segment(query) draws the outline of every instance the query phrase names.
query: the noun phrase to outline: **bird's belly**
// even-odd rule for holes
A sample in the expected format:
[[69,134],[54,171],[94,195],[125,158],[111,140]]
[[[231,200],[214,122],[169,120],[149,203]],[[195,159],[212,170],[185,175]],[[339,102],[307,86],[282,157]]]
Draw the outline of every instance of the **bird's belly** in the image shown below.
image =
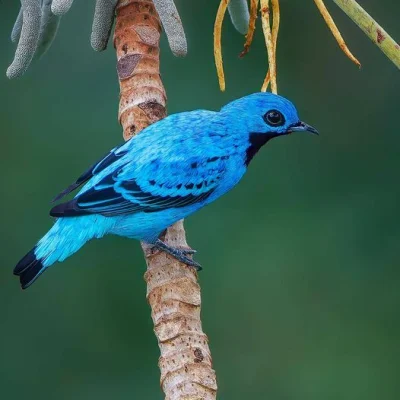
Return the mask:
[[109,233],[130,238],[151,242],[158,238],[159,235],[167,228],[179,220],[184,218],[196,210],[185,207],[183,208],[173,208],[166,210],[154,212],[142,212],[118,217],[118,218]]

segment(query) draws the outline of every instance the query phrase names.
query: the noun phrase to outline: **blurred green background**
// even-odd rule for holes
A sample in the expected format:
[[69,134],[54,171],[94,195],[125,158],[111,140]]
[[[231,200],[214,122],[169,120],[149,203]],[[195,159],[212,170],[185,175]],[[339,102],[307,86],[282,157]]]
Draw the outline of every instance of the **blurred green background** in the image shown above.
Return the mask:
[[[330,0],[326,2],[350,47],[364,65],[359,71],[340,51],[312,1],[281,1],[282,22],[278,48],[279,92],[296,102],[301,118],[320,129],[320,137],[296,135],[271,142],[253,162],[243,182],[226,197],[190,218],[186,224],[190,244],[199,251],[197,258],[205,268],[200,275],[203,300],[203,326],[209,337],[218,378],[220,399],[328,400],[349,399],[398,399],[400,395],[400,291],[400,206],[399,71]],[[20,2],[7,0],[0,7],[0,104],[1,162],[0,375],[0,397],[8,400],[161,399],[157,362],[159,353],[153,331],[143,278],[145,266],[139,243],[114,237],[92,242],[67,261],[44,274],[28,291],[22,292],[11,269],[51,225],[49,201],[103,153],[123,140],[117,119],[118,89],[113,46],[100,55],[91,50],[89,42],[94,1],[77,1],[63,20],[56,41],[46,56],[34,65],[21,80],[8,81],[4,74],[15,52],[9,37]],[[199,108],[217,109],[233,99],[259,90],[266,70],[266,53],[259,25],[251,52],[243,60],[237,57],[244,41],[226,19],[223,34],[223,51],[226,70],[227,92],[219,93],[213,59],[212,30],[218,2],[177,1],[188,36],[189,54],[184,60],[172,56],[163,38],[161,68],[168,95],[170,113]],[[360,3],[396,38],[400,40],[400,2],[364,0]]]

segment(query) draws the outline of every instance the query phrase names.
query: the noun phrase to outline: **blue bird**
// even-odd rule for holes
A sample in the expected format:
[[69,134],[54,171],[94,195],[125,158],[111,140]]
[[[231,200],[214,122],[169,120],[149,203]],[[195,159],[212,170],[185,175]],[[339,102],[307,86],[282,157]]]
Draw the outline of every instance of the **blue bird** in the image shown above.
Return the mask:
[[56,197],[55,202],[83,185],[81,189],[73,199],[52,208],[49,215],[57,218],[53,226],[28,254],[15,267],[14,274],[19,276],[22,289],[27,288],[49,267],[57,261],[61,262],[76,252],[89,240],[111,234],[142,240],[172,255],[177,259],[200,270],[200,265],[187,256],[194,251],[170,247],[159,239],[160,234],[168,227],[179,220],[185,218],[229,191],[241,180],[250,162],[259,149],[272,138],[294,132],[305,132],[318,133],[314,128],[299,119],[295,106],[288,99],[269,93],[256,93],[229,103],[218,112],[199,110],[175,114],[149,126],[139,134],[120,146],[113,149],[103,158],[88,169],[75,182]]

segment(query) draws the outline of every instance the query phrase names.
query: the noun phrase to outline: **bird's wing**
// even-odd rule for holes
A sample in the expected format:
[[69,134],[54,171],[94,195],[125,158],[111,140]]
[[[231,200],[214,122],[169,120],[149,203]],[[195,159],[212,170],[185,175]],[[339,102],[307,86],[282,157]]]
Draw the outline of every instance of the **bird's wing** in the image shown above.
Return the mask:
[[53,202],[59,201],[61,199],[78,188],[85,183],[95,175],[102,171],[109,166],[126,154],[128,150],[123,150],[119,149],[124,145],[122,145],[113,149],[93,165],[81,175],[78,178],[74,183],[69,186],[55,197],[52,201]]
[[[134,160],[127,160],[126,164],[120,165],[115,169],[111,168],[109,173],[87,190],[83,189],[73,200],[56,206],[50,211],[50,215],[57,217],[68,217],[91,214],[101,214],[105,216],[114,216],[142,212],[150,212],[161,211],[166,209],[183,207],[204,201],[212,194],[218,185],[226,169],[226,160],[230,157],[221,155],[215,156],[189,155],[182,153],[165,159],[157,156],[151,160],[145,160],[137,154]],[[90,174],[100,167],[95,167]],[[108,162],[106,157],[103,162]]]

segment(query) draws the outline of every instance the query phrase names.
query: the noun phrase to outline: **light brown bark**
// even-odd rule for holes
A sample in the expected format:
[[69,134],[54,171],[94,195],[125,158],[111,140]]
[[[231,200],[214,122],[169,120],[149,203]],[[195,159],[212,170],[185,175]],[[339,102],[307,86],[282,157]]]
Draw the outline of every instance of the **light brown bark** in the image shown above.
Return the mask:
[[[207,338],[202,329],[200,316],[201,296],[195,270],[179,262],[173,257],[142,244],[145,253],[147,268],[145,279],[147,286],[147,298],[150,305],[155,332],[161,352],[159,363],[161,374],[161,384],[166,400],[202,399],[211,400],[216,398],[217,385]],[[120,85],[119,119],[123,128],[125,141],[147,126],[166,116],[166,94],[159,73],[159,40],[161,32],[161,24],[152,1],[140,0],[120,0],[117,5],[114,44],[117,54],[117,69]],[[164,240],[168,244],[175,247],[188,247],[182,220],[167,230]]]

